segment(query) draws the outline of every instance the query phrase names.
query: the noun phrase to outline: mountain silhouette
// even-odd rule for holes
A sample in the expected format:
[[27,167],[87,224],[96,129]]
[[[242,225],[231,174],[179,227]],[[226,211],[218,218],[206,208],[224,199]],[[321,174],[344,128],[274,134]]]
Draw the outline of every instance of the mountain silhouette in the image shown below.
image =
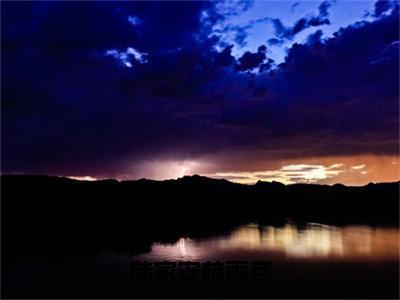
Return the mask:
[[248,222],[278,223],[288,219],[298,222],[316,222],[340,224],[356,223],[361,224],[398,224],[399,200],[399,183],[371,183],[365,186],[359,187],[300,184],[286,185],[276,182],[264,182],[260,181],[253,185],[245,185],[231,182],[224,179],[214,179],[198,175],[182,177],[176,180],[157,181],[144,179],[129,181],[106,180],[92,181],[82,181],[60,177],[29,175],[1,175],[2,215],[2,254],[5,262],[13,261],[19,257],[29,255],[60,256],[73,253],[80,255],[96,252],[100,248],[111,247],[125,253],[137,253],[146,252],[153,241],[174,241],[181,236],[204,236],[229,230],[235,226]]

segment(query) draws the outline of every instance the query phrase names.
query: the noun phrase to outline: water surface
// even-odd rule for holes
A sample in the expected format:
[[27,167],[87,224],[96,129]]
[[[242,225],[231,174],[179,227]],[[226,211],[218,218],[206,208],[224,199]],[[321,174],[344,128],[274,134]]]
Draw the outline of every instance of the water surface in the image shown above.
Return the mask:
[[[109,250],[101,251],[92,257],[73,257],[63,260],[25,260],[8,268],[6,276],[7,293],[15,298],[60,298],[60,294],[67,298],[181,298],[287,298],[398,298],[399,266],[399,228],[364,226],[346,226],[342,227],[311,223],[300,226],[290,223],[283,226],[260,226],[256,224],[243,225],[226,234],[202,239],[180,238],[177,242],[168,244],[153,243],[150,252],[135,256]],[[268,282],[211,283],[200,281],[183,284],[179,281],[167,282],[153,282],[134,285],[130,284],[130,261],[135,260],[162,261],[225,261],[234,259],[250,261],[255,260],[267,260],[272,262],[270,278]]]
[[250,260],[299,260],[318,261],[322,260],[333,261],[395,261],[399,259],[399,229],[387,227],[357,226],[347,226],[341,227],[312,223],[308,223],[301,227],[291,224],[287,224],[283,226],[262,226],[255,224],[248,224],[240,227],[229,234],[197,240],[183,237],[173,244],[154,243],[150,252],[135,258],[146,260],[172,260],[176,261],[185,260],[203,261],[208,260],[243,259]]

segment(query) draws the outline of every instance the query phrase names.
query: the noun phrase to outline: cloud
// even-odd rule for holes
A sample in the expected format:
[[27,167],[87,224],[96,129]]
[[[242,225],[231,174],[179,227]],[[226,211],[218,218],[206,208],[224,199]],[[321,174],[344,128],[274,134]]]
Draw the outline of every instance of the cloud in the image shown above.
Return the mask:
[[[216,178],[225,178],[232,181],[249,184],[255,184],[258,180],[265,181],[277,181],[287,184],[302,183],[334,184],[339,182],[348,185],[365,185],[371,182],[391,182],[399,180],[400,172],[397,166],[391,164],[394,157],[398,162],[398,157],[386,156],[362,155],[356,156],[319,157],[285,160],[281,161],[276,164],[276,161],[264,161],[253,164],[253,171],[242,172],[240,169],[228,171],[203,174]],[[365,166],[363,169],[355,170],[350,167],[359,165],[363,162]]]
[[221,45],[225,45],[226,43],[225,41],[229,41],[230,40],[235,42],[238,46],[243,48],[247,45],[247,41],[246,41],[248,34],[248,30],[252,28],[252,24],[242,25],[234,25],[230,24],[226,25],[221,28],[218,27],[213,30],[213,36],[217,36],[224,39],[225,40],[220,42]]
[[235,17],[249,10],[254,5],[255,1],[250,1],[246,0],[240,1],[223,0],[219,1],[212,1],[215,5],[203,11],[201,15],[201,22],[210,28],[210,35],[218,40],[218,46],[225,47],[235,41],[239,47],[245,47],[247,43],[248,30],[252,28],[252,24],[236,24],[229,21],[230,18]]
[[268,40],[269,45],[279,45],[283,43],[287,40],[293,40],[296,35],[302,31],[308,28],[313,27],[317,27],[323,25],[330,25],[329,14],[328,10],[332,4],[332,1],[324,1],[319,5],[318,10],[318,15],[314,16],[307,16],[300,19],[296,21],[292,27],[287,27],[282,23],[280,19],[270,19],[270,22],[274,25],[275,33],[276,37]]
[[133,60],[137,62],[142,64],[147,62],[147,53],[143,53],[137,50],[132,47],[128,47],[125,51],[120,51],[115,49],[109,50],[106,51],[105,55],[107,56],[111,56],[116,59],[120,61],[124,66],[131,68],[132,66],[132,62]]
[[366,165],[365,164],[361,164],[363,165],[353,166],[350,168],[354,170],[359,170],[364,168]]
[[[311,157],[398,154],[398,12],[394,10],[372,21],[353,24],[340,30],[330,39],[321,40],[321,34],[316,33],[304,44],[296,44],[289,48],[284,62],[273,67],[265,45],[256,52],[248,52],[236,60],[232,55],[232,45],[217,51],[220,40],[211,35],[212,24],[219,21],[211,3],[185,2],[155,10],[155,3],[132,2],[68,4],[45,3],[2,4],[4,15],[2,53],[4,57],[2,68],[2,129],[3,171],[55,174],[68,174],[74,176],[113,177],[124,176],[141,177],[144,161],[206,161],[211,167],[201,173],[215,173],[227,166],[236,171],[248,171],[261,163]],[[143,22],[141,26],[132,26],[127,20],[128,16],[138,16]],[[322,164],[327,171],[334,171],[333,164]],[[318,14],[324,18],[326,9],[321,7]],[[208,11],[207,22],[202,20],[203,11]]]
[[139,17],[135,16],[128,16],[128,22],[134,26],[142,24],[142,20]]
[[258,48],[258,49],[256,53],[252,53],[248,51],[246,52],[238,59],[237,70],[242,71],[244,71],[251,70],[260,66],[266,58],[266,54],[267,48],[263,45]]
[[216,65],[222,67],[226,67],[231,65],[235,62],[235,58],[232,55],[232,51],[233,45],[229,45],[224,48],[223,51],[222,51],[216,55],[215,61],[214,61]]
[[297,7],[300,3],[301,2],[296,2],[292,4],[291,7],[291,12],[293,12]]
[[329,16],[329,14],[328,10],[331,6],[333,2],[331,1],[325,1],[321,3],[318,8],[319,12],[318,18],[325,18]]
[[225,18],[239,15],[239,14],[248,10],[253,6],[255,1],[243,0],[237,1],[227,0],[223,0],[221,1],[217,1],[214,9],[216,14],[217,12],[220,16]]
[[344,170],[338,169],[333,170],[329,167],[322,165],[293,164],[292,164],[290,165],[285,165],[277,170],[273,170],[253,172],[238,172],[207,174],[207,176],[221,178],[227,178],[227,179],[235,182],[248,184],[254,183],[260,180],[277,181],[287,184],[296,183],[312,183],[317,182],[320,180],[325,180],[331,177],[336,176],[345,171]]
[[377,0],[375,3],[374,7],[374,11],[373,16],[377,18],[382,16],[385,13],[391,10],[392,9],[398,9],[399,7],[398,1],[394,0]]

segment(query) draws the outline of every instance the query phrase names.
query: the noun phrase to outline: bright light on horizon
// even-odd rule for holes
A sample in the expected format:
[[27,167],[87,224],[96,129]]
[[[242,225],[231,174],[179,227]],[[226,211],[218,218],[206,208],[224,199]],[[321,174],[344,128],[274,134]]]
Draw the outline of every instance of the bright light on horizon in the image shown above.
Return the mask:
[[231,181],[239,183],[248,184],[256,183],[258,181],[277,181],[285,184],[298,183],[314,183],[320,180],[323,180],[338,175],[344,171],[342,168],[344,164],[335,164],[328,166],[312,164],[291,164],[282,166],[280,169],[254,172],[220,172],[213,174],[209,174],[206,176],[212,177],[225,178]]
[[[231,160],[227,162],[205,158],[196,160],[192,159],[161,159],[147,160],[132,166],[119,174],[93,174],[86,172],[87,174],[59,175],[77,180],[90,181],[101,180],[107,178],[112,178],[120,181],[127,180],[137,180],[143,178],[151,180],[169,180],[197,174],[201,176],[218,179],[223,179],[242,184],[254,184],[258,181],[270,182],[274,181],[286,184],[302,183],[323,184],[334,184],[339,183],[351,186],[361,186],[373,182],[394,182],[400,180],[400,171],[397,158],[390,156],[385,157],[367,156],[359,156],[355,157],[333,157],[283,161],[277,164],[272,161],[255,166],[250,160],[248,164],[236,165]],[[229,163],[231,170],[224,168]]]
[[92,181],[101,180],[100,178],[96,178],[91,176],[65,176],[68,178],[81,181]]

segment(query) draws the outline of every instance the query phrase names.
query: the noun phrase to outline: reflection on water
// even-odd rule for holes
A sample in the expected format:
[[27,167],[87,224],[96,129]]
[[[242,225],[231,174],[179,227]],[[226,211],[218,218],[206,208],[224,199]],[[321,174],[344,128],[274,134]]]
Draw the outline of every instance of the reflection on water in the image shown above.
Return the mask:
[[281,259],[344,260],[359,261],[367,260],[378,261],[399,260],[399,228],[393,228],[362,226],[356,226],[338,227],[312,223],[309,223],[300,228],[292,224],[287,224],[283,227],[267,226],[262,226],[251,224],[240,227],[228,235],[199,240],[194,240],[183,237],[173,244],[163,244],[155,243],[152,247],[152,251],[139,257],[140,259],[155,260],[193,260],[256,259]]

